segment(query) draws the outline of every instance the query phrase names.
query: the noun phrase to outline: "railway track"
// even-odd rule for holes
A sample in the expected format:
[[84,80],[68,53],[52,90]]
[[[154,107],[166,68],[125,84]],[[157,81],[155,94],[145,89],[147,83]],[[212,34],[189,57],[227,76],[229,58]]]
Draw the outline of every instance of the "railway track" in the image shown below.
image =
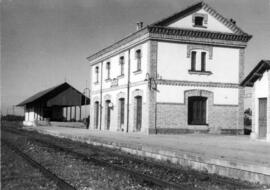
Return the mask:
[[29,156],[23,152],[18,148],[10,142],[2,138],[1,140],[1,144],[2,143],[8,147],[12,150],[17,154],[23,158],[28,163],[33,167],[38,169],[42,174],[56,183],[59,188],[59,189],[68,190],[76,190],[75,187],[74,187],[62,179],[57,176],[49,170],[44,167],[39,163],[37,162]]
[[[113,151],[106,151],[110,156],[106,155],[104,159],[104,155],[100,155],[95,153],[90,155],[83,152],[78,151],[72,147],[68,147],[50,142],[45,139],[33,137],[30,133],[27,134],[20,131],[14,130],[7,130],[10,132],[17,133],[15,134],[26,136],[30,140],[48,147],[72,154],[79,158],[89,162],[91,162],[101,166],[108,167],[112,168],[119,171],[124,172],[132,176],[141,181],[156,185],[163,188],[176,189],[198,189],[192,183],[184,182],[180,183],[174,180],[166,179],[166,175],[167,171],[170,172],[176,172],[175,174],[179,173],[179,169],[174,168],[165,166],[161,164],[151,162],[146,160],[142,160],[128,155],[123,155],[116,153],[111,152]],[[161,169],[161,171],[165,171],[165,174],[157,177],[154,175],[149,175],[147,172],[143,173],[134,169],[129,167],[129,161],[135,163],[141,167],[148,165],[152,167],[157,167]],[[214,180],[219,184],[229,184],[237,189],[255,189],[252,186],[243,184],[244,183],[239,183],[234,180],[230,180],[221,178],[215,178]],[[196,174],[200,181],[205,181],[209,180],[209,175],[200,174]],[[100,147],[91,147],[91,149],[96,150],[96,152],[100,151]],[[191,171],[180,171],[186,174]],[[164,176],[165,179],[162,179],[161,176]],[[195,173],[194,171],[190,173]]]

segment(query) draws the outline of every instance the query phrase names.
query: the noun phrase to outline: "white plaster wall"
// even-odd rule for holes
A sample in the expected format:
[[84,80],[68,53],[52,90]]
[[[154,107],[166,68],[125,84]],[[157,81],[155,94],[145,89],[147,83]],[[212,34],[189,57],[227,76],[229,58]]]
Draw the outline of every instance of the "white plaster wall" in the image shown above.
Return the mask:
[[28,121],[28,115],[29,115],[28,111],[25,111],[24,116],[25,114],[25,118],[24,121]]
[[32,110],[28,112],[29,116],[28,122],[29,121],[34,121],[35,120],[34,116],[35,114],[33,110]]
[[195,27],[193,26],[192,19],[192,14],[181,19],[169,25],[169,27],[184,28],[198,30],[214,31],[221,32],[233,33],[233,31],[227,27],[226,26],[211,15],[209,13],[202,9],[201,9],[196,12],[196,13],[200,13],[207,14],[208,16],[208,23],[204,26],[207,26],[207,28]]
[[184,103],[184,92],[187,90],[191,90],[195,89],[206,90],[213,92],[214,98],[214,104],[231,105],[238,105],[238,89],[230,88],[223,88],[205,87],[201,87],[181,86],[174,86],[162,85],[158,85],[158,90],[160,91],[157,95],[157,102],[181,103]]
[[[105,89],[111,88],[112,81],[110,80],[106,80],[107,78],[107,67],[105,63],[110,62],[111,67],[110,72],[110,78],[113,79],[118,79],[118,86],[122,85],[126,85],[128,80],[128,50],[126,51],[121,53],[105,60],[103,62],[103,67],[102,84],[102,88]],[[149,43],[148,42],[142,44],[135,47],[130,50],[130,82],[136,82],[143,81],[145,78],[147,72],[148,50]],[[137,70],[137,61],[135,58],[135,52],[137,49],[141,49],[142,53],[141,68],[141,72],[137,73],[133,72]],[[101,89],[100,88],[100,82],[99,84],[95,84],[96,79],[95,68],[96,65],[92,67],[92,89],[93,91]],[[120,75],[120,69],[119,58],[122,56],[126,57],[125,58],[124,71],[124,76],[120,78],[117,77]]]
[[270,71],[265,71],[261,79],[259,79],[254,83],[255,93],[255,97],[258,98],[264,97],[268,97],[268,85],[269,87],[268,82],[269,84],[268,78],[268,74]]
[[[179,80],[195,81],[208,82],[218,82],[235,83],[239,83],[239,49],[233,48],[217,47],[213,47],[213,56],[210,60],[208,54],[206,56],[206,71],[211,71],[212,73],[211,75],[207,75],[189,74],[188,70],[189,71],[191,67],[191,56],[187,58],[187,44],[180,44],[164,42],[158,42],[158,55],[157,66],[158,74],[161,75],[162,79]],[[197,56],[198,59],[196,63],[200,66],[200,56]]]
[[[110,131],[117,131],[118,127],[118,105],[119,101],[117,95],[121,92],[125,94],[124,99],[125,97],[125,127],[126,129],[127,119],[127,108],[126,110],[127,104],[127,88],[123,88],[121,89],[117,89],[107,92],[103,92],[102,97],[102,130],[106,129],[105,128],[105,106],[104,108],[105,103],[104,98],[106,95],[110,95],[112,99],[110,99],[113,104],[113,108],[111,111],[111,118]],[[141,90],[143,91],[143,95],[142,100],[143,100],[143,104],[146,104],[147,96],[147,90],[148,88],[146,84],[142,84],[142,85],[135,86],[130,88],[130,104],[134,103],[133,102],[133,99],[132,92],[137,89]],[[94,122],[93,124],[94,119],[94,115],[93,110],[94,106],[94,102],[92,102],[91,107],[91,116],[92,114],[91,121],[91,128],[93,128]],[[132,126],[133,122],[131,114],[133,114],[133,108],[130,107],[130,118],[129,123],[130,131]],[[91,96],[92,101],[96,97],[98,97],[98,101],[100,101],[99,97],[99,93]],[[147,126],[148,125],[143,125],[142,132]],[[146,110],[147,109],[143,109],[143,115]],[[144,122],[146,121],[141,121]]]
[[[148,56],[149,42],[145,42],[147,43],[144,43],[131,49],[130,62],[130,80],[131,84],[133,82],[143,81],[145,79],[147,71],[147,66]],[[135,73],[133,72],[137,71],[137,60],[135,57],[135,53],[137,49],[141,49],[142,54],[141,61],[141,72],[139,73]]]

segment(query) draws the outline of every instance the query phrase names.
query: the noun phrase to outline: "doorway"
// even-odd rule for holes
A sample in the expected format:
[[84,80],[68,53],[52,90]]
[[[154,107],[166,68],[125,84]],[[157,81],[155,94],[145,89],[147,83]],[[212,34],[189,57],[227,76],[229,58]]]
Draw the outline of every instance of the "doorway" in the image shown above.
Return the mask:
[[260,138],[264,138],[266,137],[267,129],[267,98],[259,98],[259,107],[258,111],[259,117],[258,116],[259,120],[258,122],[259,126],[259,136]]
[[106,106],[105,107],[106,118],[105,119],[106,123],[105,121],[106,125],[106,129],[109,130],[110,128],[111,113],[110,105],[111,101],[109,100],[108,99],[105,103]]
[[142,96],[136,96],[135,99],[135,123],[136,131],[140,131],[141,130],[142,120]]

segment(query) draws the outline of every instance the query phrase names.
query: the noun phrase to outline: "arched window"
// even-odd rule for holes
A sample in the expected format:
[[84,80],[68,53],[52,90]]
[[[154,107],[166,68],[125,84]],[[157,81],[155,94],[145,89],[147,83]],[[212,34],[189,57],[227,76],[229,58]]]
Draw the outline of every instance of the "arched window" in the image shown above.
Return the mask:
[[97,100],[94,104],[94,126],[97,130],[98,129],[99,121],[99,103]]
[[110,100],[106,100],[105,105],[105,125],[107,130],[111,129],[110,128],[111,113],[111,109],[109,105],[110,105],[111,101]]
[[197,96],[193,96],[188,98],[188,124],[195,125],[205,125],[206,123],[206,106],[207,98],[205,97]]
[[124,124],[125,110],[125,99],[124,98],[120,98],[119,101],[119,120],[120,128],[123,129]]
[[136,131],[140,131],[141,130],[142,122],[142,96],[136,96],[135,99],[135,124]]

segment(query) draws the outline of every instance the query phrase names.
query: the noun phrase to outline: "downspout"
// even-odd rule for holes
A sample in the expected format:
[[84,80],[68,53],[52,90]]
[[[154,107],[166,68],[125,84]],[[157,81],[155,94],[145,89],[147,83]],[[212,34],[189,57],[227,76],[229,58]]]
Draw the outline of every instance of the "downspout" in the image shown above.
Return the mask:
[[101,131],[102,117],[102,89],[103,75],[103,62],[101,62],[101,66],[100,73],[101,71],[101,76],[100,83],[101,81],[100,90],[100,129]]
[[128,74],[127,89],[127,134],[129,131],[129,109],[130,93],[130,49],[128,49]]

